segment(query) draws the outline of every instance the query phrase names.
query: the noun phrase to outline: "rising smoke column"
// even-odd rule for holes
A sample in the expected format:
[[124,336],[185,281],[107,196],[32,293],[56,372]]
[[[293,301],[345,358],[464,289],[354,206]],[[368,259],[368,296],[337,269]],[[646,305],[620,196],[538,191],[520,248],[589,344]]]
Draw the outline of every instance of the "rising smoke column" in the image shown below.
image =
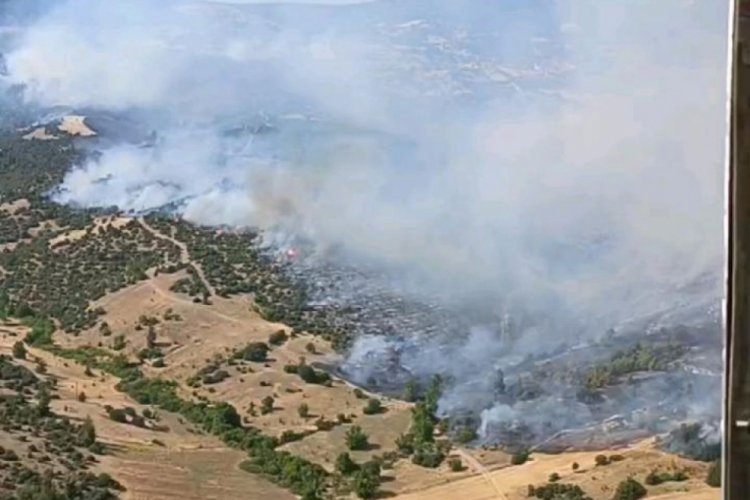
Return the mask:
[[[522,332],[521,353],[536,352],[552,343],[589,338],[644,318],[666,324],[703,319],[720,298],[722,266],[722,198],[727,7],[709,2],[669,1],[380,1],[348,6],[237,6],[219,2],[62,0],[18,37],[7,55],[7,84],[25,84],[28,103],[91,109],[135,117],[160,136],[155,148],[118,144],[70,174],[56,195],[60,201],[90,206],[116,204],[137,211],[177,202],[190,220],[211,224],[256,225],[301,234],[324,246],[337,248],[352,262],[387,270],[389,284],[433,297],[456,308],[482,300],[487,308],[533,319]],[[503,350],[494,335],[467,331],[456,349],[475,360],[474,369],[486,374]],[[424,349],[411,365],[425,371],[452,357]],[[266,133],[228,134],[236,124]],[[478,356],[472,339],[480,339],[487,356]],[[456,372],[459,381],[472,382],[471,374]]]

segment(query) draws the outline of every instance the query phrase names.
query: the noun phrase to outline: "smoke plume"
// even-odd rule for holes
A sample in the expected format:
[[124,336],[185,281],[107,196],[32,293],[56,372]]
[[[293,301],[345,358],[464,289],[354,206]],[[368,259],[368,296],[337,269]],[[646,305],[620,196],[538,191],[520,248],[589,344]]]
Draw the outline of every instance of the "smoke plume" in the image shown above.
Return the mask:
[[[385,271],[390,284],[454,307],[480,302],[497,314],[531,317],[516,349],[523,355],[546,343],[592,338],[642,319],[672,324],[706,316],[720,300],[723,256],[723,183],[727,10],[725,3],[680,0],[592,1],[383,0],[370,2],[305,2],[271,5],[253,2],[59,0],[13,36],[7,47],[5,86],[21,85],[27,104],[87,111],[93,124],[102,119],[138,123],[143,140],[111,141],[94,157],[69,174],[55,196],[61,201],[86,206],[113,205],[138,212],[172,204],[197,223],[257,226],[302,235],[321,246],[335,248],[350,261]],[[490,369],[504,348],[496,335],[467,330],[457,349],[478,370]],[[414,370],[427,372],[452,359],[426,349],[413,362]],[[353,353],[384,348],[370,338],[362,338]],[[456,372],[456,379],[471,382],[471,376]],[[487,412],[501,415],[507,409],[497,406]]]

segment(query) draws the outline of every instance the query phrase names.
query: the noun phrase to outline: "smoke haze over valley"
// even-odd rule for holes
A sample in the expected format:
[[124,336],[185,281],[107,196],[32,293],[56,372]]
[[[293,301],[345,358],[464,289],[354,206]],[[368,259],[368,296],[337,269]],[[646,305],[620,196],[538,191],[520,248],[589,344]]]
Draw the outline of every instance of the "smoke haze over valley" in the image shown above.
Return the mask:
[[[92,152],[51,195],[56,201],[86,207],[115,206],[130,212],[170,209],[199,224],[261,228],[269,252],[301,249],[288,272],[308,286],[314,304],[335,304],[357,332],[341,371],[356,382],[399,387],[412,377],[423,381],[438,372],[452,380],[439,405],[444,415],[479,415],[480,437],[490,438],[492,425],[544,413],[544,421],[529,421],[536,437],[549,435],[542,427],[555,420],[553,432],[626,413],[636,422],[650,401],[664,401],[653,413],[711,421],[719,417],[720,313],[723,272],[723,217],[727,6],[705,1],[379,0],[368,2],[242,2],[61,0],[41,2],[5,1],[2,35],[4,106],[33,110],[40,123],[73,112],[84,115],[100,136],[81,145]],[[664,342],[683,339],[689,346],[686,358],[670,360],[667,375],[619,389],[595,410],[578,401],[565,380],[538,397],[496,394],[494,374],[501,368],[509,387],[520,387],[536,355],[553,370],[576,363],[576,347],[584,346],[586,363],[607,362],[614,349],[627,349],[649,334]],[[404,379],[378,380],[395,355]]]

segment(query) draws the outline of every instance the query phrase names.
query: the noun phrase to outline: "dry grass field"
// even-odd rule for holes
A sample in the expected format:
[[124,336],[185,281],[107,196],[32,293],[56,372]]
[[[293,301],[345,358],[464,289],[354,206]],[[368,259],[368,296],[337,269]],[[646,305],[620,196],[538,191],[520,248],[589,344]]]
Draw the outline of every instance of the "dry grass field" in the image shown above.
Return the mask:
[[[357,463],[396,449],[395,440],[410,427],[411,404],[368,393],[357,395],[354,386],[335,377],[330,385],[309,384],[283,368],[304,359],[308,364],[337,362],[338,356],[323,339],[303,334],[294,337],[284,324],[268,322],[254,311],[251,296],[222,298],[212,294],[209,305],[169,289],[186,273],[156,274],[152,271],[146,280],[105,296],[91,305],[106,311],[97,326],[74,335],[56,332],[54,342],[64,348],[95,347],[121,353],[134,360],[149,343],[144,317],[152,322],[155,339],[151,342],[163,352],[164,367],[143,363],[144,375],[178,381],[180,394],[184,399],[201,398],[214,402],[227,401],[239,411],[244,421],[269,435],[279,436],[285,431],[308,432],[303,439],[285,444],[280,448],[333,471],[336,457],[346,450],[345,433],[354,424],[368,433],[371,448],[350,453]],[[140,405],[114,388],[119,379],[95,369],[88,376],[84,367],[40,349],[29,348],[28,360],[20,362],[33,370],[35,358],[43,359],[49,373],[58,379],[58,398],[52,401],[53,411],[80,420],[91,416],[100,440],[116,451],[101,458],[95,468],[109,473],[127,487],[124,499],[293,499],[292,494],[260,477],[240,470],[238,464],[248,455],[226,447],[217,438],[203,434],[178,416],[158,410],[159,431],[110,420],[105,407],[132,408],[139,414],[155,409]],[[456,473],[445,462],[436,469],[420,467],[407,460],[398,460],[392,469],[384,470],[380,496],[416,500],[470,500],[527,498],[527,486],[546,483],[553,472],[559,474],[561,482],[578,485],[595,500],[610,499],[618,483],[630,476],[642,481],[651,470],[688,472],[690,480],[649,487],[648,498],[707,500],[719,499],[720,492],[704,484],[708,464],[686,460],[658,451],[650,440],[625,449],[605,453],[623,455],[623,460],[595,467],[595,456],[602,452],[579,452],[554,455],[534,454],[527,463],[512,467],[509,455],[499,451],[453,448],[449,457],[460,458],[465,468]],[[233,351],[252,342],[269,342],[269,336],[282,330],[290,337],[279,345],[272,345],[266,362],[229,363]],[[9,354],[14,343],[25,335],[27,327],[11,321],[0,324],[0,353]],[[198,371],[213,362],[229,375],[217,383],[190,384]],[[97,233],[109,225],[124,226],[129,218],[97,218],[90,230]],[[376,416],[362,413],[368,397],[378,397],[385,410]],[[80,237],[87,231],[72,231],[56,237],[50,244],[61,245]],[[336,422],[341,414],[349,421],[321,431],[314,425],[319,418]],[[265,414],[257,411],[266,397],[273,397],[273,410]],[[192,262],[186,248],[182,247],[182,262]],[[12,213],[23,207],[4,205],[1,209]],[[310,409],[305,418],[298,411],[303,403]],[[100,325],[104,322],[111,332],[104,336]],[[160,238],[173,238],[150,229]],[[0,445],[11,446],[7,439],[0,439]],[[574,461],[581,466],[573,471]]]

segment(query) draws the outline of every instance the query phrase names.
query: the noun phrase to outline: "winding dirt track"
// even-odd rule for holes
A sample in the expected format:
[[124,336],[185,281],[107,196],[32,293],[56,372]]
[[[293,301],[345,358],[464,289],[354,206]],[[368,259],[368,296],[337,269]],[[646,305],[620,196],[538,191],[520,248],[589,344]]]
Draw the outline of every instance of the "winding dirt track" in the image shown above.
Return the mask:
[[143,217],[138,217],[137,220],[141,226],[155,237],[170,242],[179,248],[181,254],[180,259],[183,264],[191,264],[196,270],[199,278],[209,292],[211,296],[215,296],[216,294],[215,290],[206,278],[202,268],[198,263],[193,261],[190,256],[189,251],[185,243],[178,240],[171,236],[165,235],[148,224]]
[[464,450],[460,449],[454,449],[455,453],[460,456],[463,462],[469,465],[470,468],[475,472],[480,474],[495,492],[497,494],[497,498],[503,500],[507,500],[507,498],[500,490],[494,482],[494,481],[488,470],[477,460]]

